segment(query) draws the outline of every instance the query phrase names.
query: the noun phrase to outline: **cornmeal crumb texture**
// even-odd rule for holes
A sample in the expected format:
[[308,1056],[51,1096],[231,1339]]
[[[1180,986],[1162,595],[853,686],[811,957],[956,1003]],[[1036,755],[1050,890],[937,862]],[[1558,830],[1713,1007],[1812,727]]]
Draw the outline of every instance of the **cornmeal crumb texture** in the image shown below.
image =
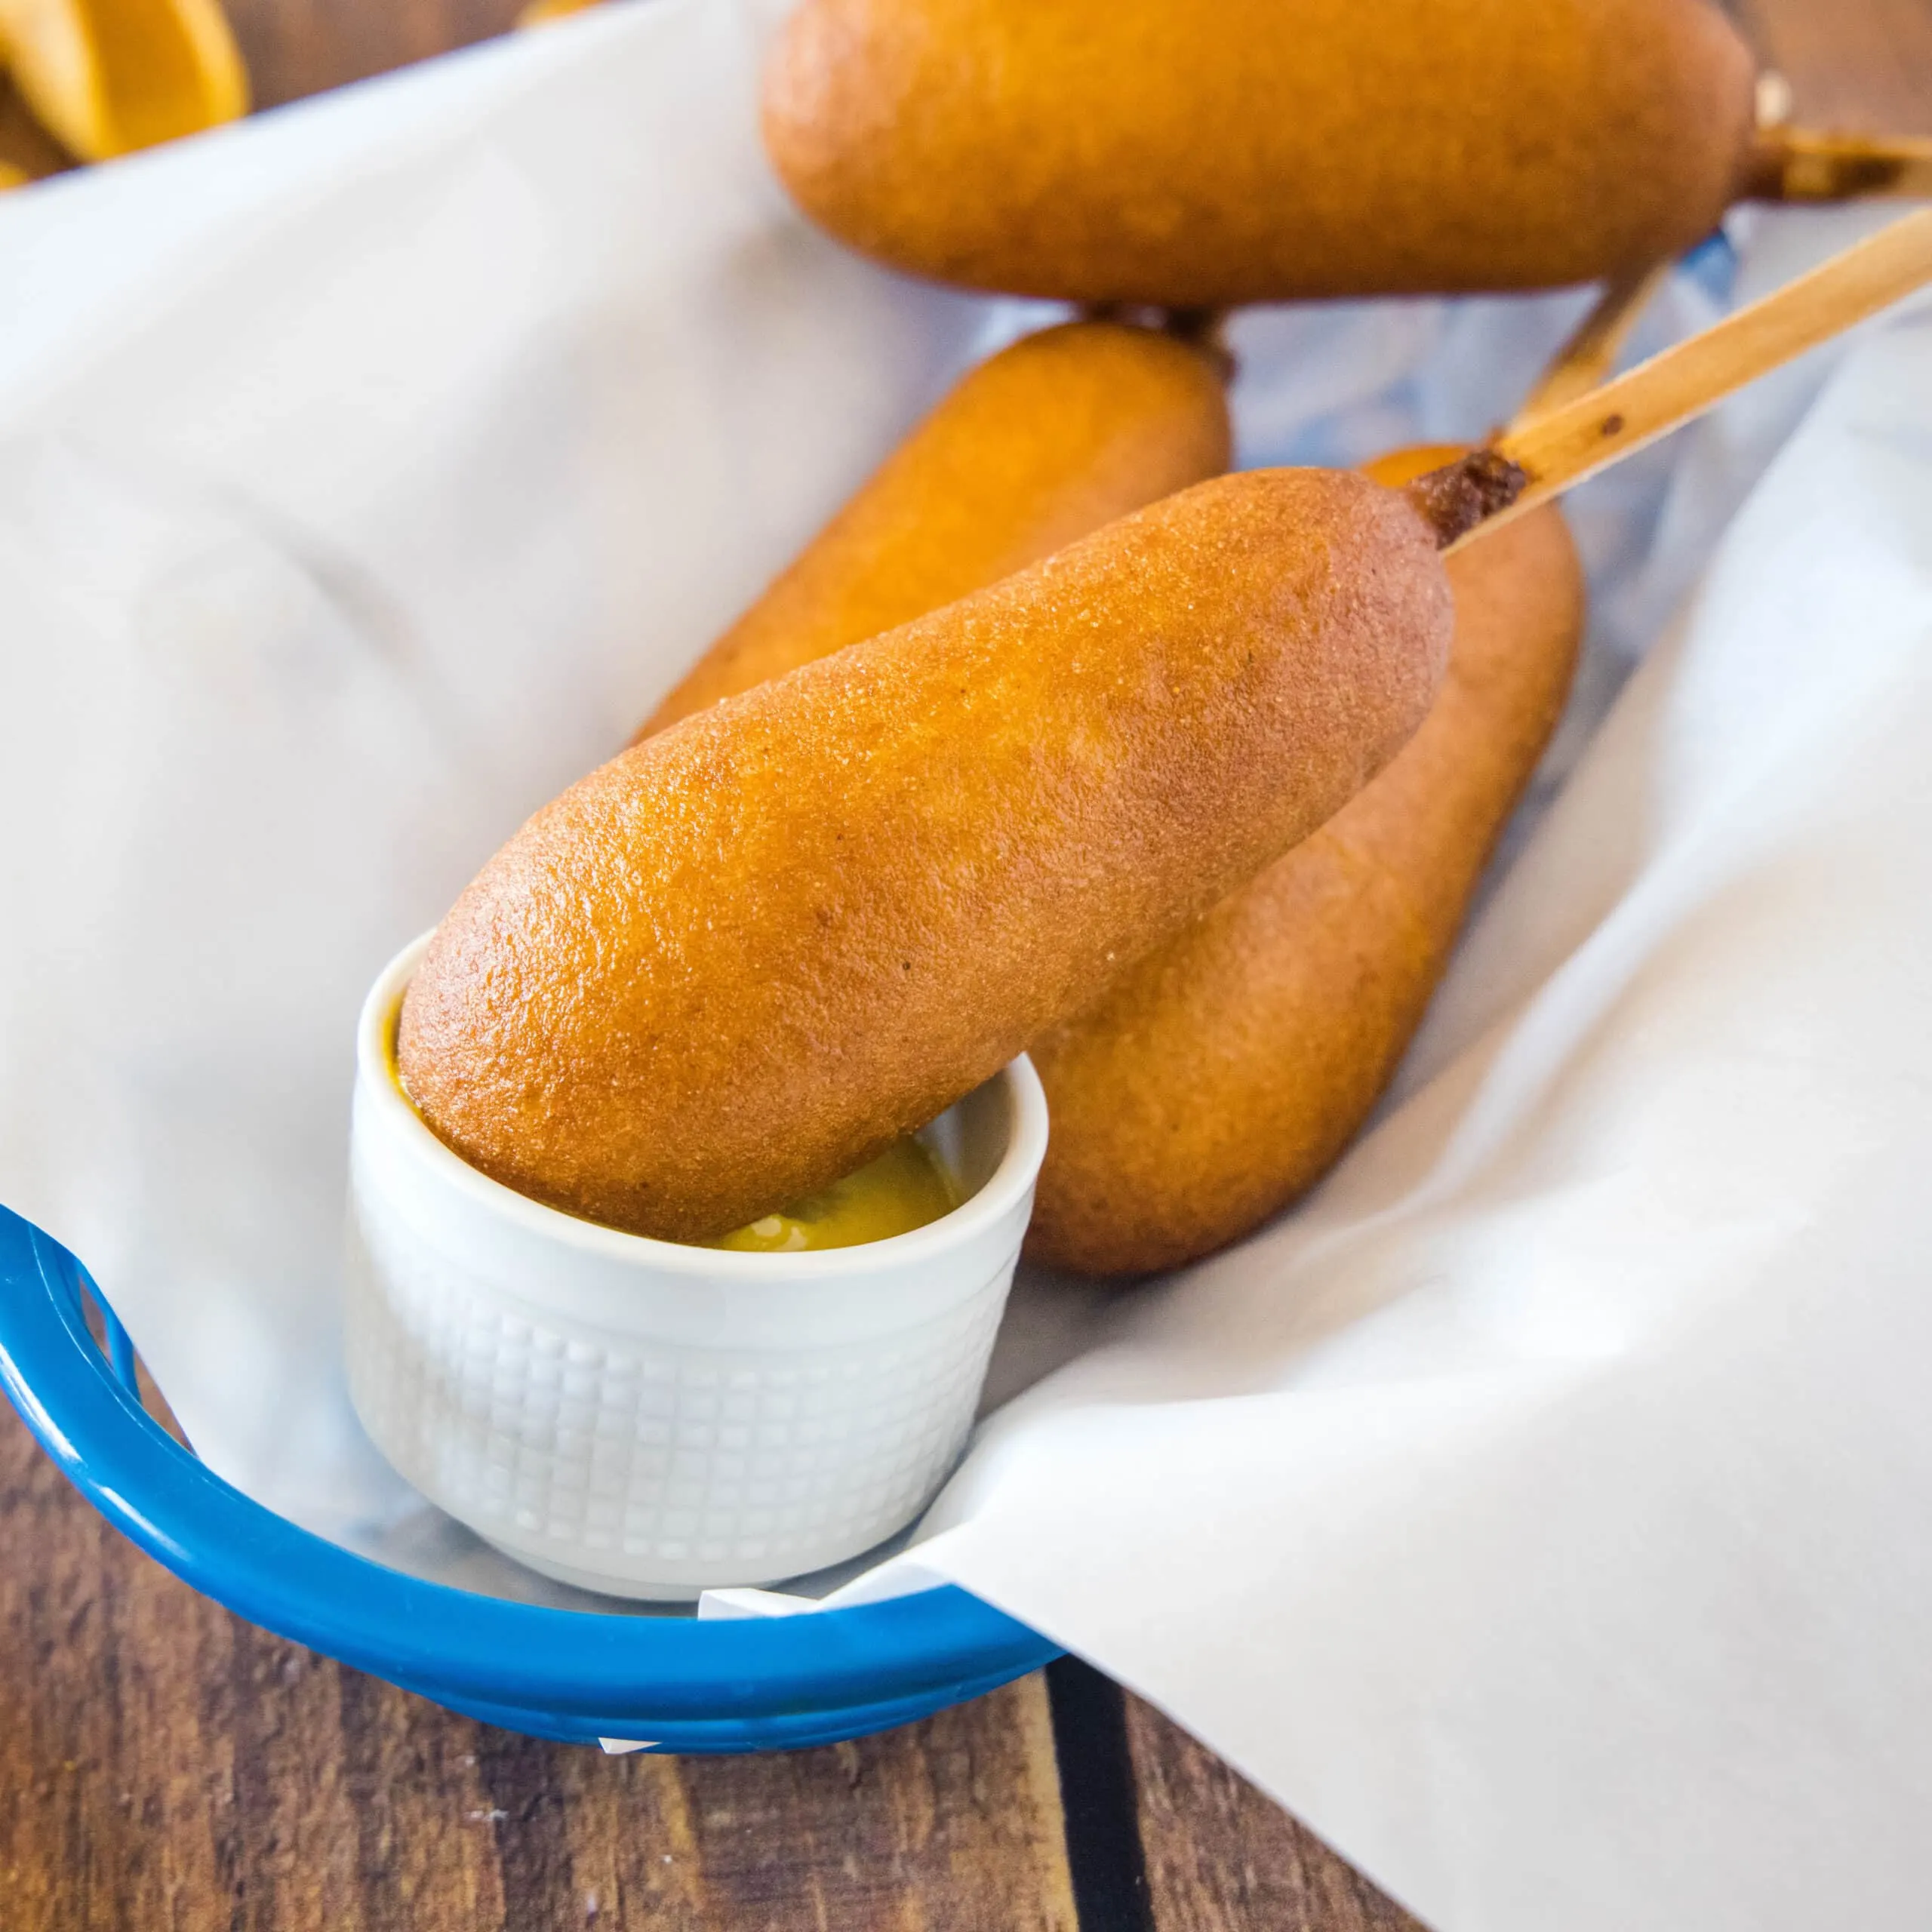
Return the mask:
[[1347,472],[1264,470],[1208,481],[1120,521],[985,591],[703,711],[623,753],[539,813],[486,868],[438,930],[405,1001],[398,1046],[408,1089],[434,1130],[478,1168],[529,1195],[620,1227],[673,1239],[711,1237],[837,1178],[969,1091],[1052,1024],[1088,1007],[1124,968],[1329,818],[1392,756],[1425,716],[1446,661],[1454,619],[1448,579],[1429,532],[1401,494]]
[[1681,251],[1711,231],[1746,179],[1754,125],[1755,62],[1734,29],[1703,0],[804,0],[774,45],[763,92],[765,145],[799,205],[832,235],[896,268],[972,287],[1087,301],[1204,306],[1340,295],[1520,288],[1584,281]]
[[1023,339],[971,369],[804,552],[675,688],[645,727],[645,734],[834,651],[901,625],[1011,574],[1118,517],[1227,469],[1231,437],[1223,382],[1209,354],[1149,329],[1092,321],[1068,324]]
[[[1340,1155],[1387,1084],[1441,975],[1483,865],[1555,726],[1573,673],[1586,608],[1582,572],[1559,511],[1538,509],[1460,551],[1447,564],[1457,615],[1449,674],[1426,723],[1386,771],[1323,827],[1127,973],[1087,1013],[1033,1041],[1030,1051],[1048,1094],[1052,1129],[1027,1246],[1036,1259],[1092,1273],[1137,1272],[1180,1264],[1234,1240],[1305,1190]],[[1372,469],[1394,485],[1459,454],[1441,449],[1390,458]]]

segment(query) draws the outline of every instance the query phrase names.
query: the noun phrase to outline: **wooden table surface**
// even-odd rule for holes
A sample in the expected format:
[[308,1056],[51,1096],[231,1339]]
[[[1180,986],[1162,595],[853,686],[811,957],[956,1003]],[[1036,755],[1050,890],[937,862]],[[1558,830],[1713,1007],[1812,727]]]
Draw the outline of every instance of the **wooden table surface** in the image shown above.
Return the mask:
[[[0,1932],[552,1932],[552,1928],[705,1932],[1364,1932],[1416,1924],[1321,1844],[1150,1708],[1072,1663],[897,1733],[826,1749],[758,1758],[608,1758],[480,1726],[251,1627],[179,1584],[106,1528],[0,1410]],[[1932,0],[1740,0],[1737,14],[1812,122],[1932,133]],[[228,0],[262,105],[318,91],[503,30],[515,0]],[[0,98],[0,155],[46,158],[14,104]]]

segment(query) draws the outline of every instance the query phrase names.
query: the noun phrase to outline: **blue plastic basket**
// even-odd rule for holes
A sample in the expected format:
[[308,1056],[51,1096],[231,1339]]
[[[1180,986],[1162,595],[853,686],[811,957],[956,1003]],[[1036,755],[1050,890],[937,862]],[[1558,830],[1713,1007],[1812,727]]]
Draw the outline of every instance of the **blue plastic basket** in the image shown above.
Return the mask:
[[[662,1752],[742,1752],[822,1744],[896,1726],[989,1690],[1051,1660],[1057,1649],[1026,1627],[953,1586],[857,1608],[788,1618],[712,1621],[565,1611],[507,1601],[420,1580],[364,1559],[277,1516],[213,1475],[148,1415],[140,1399],[130,1340],[73,1254],[20,1217],[0,1207],[0,1382],[27,1426],[76,1487],[119,1530],[187,1583],[257,1624],[457,1711],[518,1731],[571,1742],[648,1739]],[[98,1309],[104,1340],[97,1344],[88,1324],[88,1300]]]

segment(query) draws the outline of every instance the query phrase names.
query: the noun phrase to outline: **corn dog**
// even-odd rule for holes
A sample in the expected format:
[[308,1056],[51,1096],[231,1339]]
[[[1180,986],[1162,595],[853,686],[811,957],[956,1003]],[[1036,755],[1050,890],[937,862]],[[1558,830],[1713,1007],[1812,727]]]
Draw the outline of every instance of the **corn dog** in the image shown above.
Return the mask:
[[1174,0],[803,0],[769,57],[763,103],[767,149],[799,206],[828,232],[895,268],[966,285],[1084,301],[1214,306],[1338,295],[1523,288],[1594,280],[1681,251],[1709,232],[1756,172],[1754,60],[1720,11],[1703,0],[1226,0],[1208,16]]
[[[1389,1081],[1441,974],[1484,864],[1553,729],[1570,685],[1585,612],[1582,573],[1560,512],[1549,504],[1460,552],[1448,564],[1457,617],[1448,675],[1427,721],[1387,768],[1327,824],[1124,974],[1087,1014],[1050,1030],[1029,1048],[1047,1091],[1053,1128],[1027,1246],[1037,1259],[1086,1273],[1135,1273],[1179,1265],[1235,1240],[1307,1189],[1343,1150]],[[1457,451],[1399,451],[1368,469],[1380,481],[1398,485],[1454,458]]]
[[1453,601],[1438,547],[1450,533],[1407,496],[1347,472],[1263,470],[1207,481],[1113,525],[999,584],[697,714],[619,755],[537,814],[483,871],[438,929],[405,1001],[398,1048],[406,1086],[431,1128],[474,1166],[530,1195],[611,1226],[676,1240],[712,1237],[845,1174],[983,1080],[1051,1024],[1087,1007],[1126,965],[1324,822],[1396,752],[1427,711],[1447,655]]
[[0,60],[36,118],[69,155],[85,162],[110,158],[238,118],[248,110],[250,83],[232,28],[218,0],[0,0]]
[[1932,211],[1898,220],[1706,331],[1395,491],[1363,477],[1318,470],[1254,471],[1195,485],[947,608],[703,711],[620,755],[536,815],[491,863],[432,937],[402,1005],[400,1071],[429,1126],[482,1171],[592,1219],[686,1240],[724,1231],[854,1168],[976,1085],[1023,1042],[1092,1008],[1111,981],[1326,820],[1385,765],[1428,712],[1454,625],[1446,559],[1932,278]]
[[915,619],[1020,569],[1114,518],[1227,469],[1231,435],[1223,383],[1212,352],[1150,329],[1089,320],[1063,325],[1023,338],[971,370],[820,533],[659,706],[639,737],[821,656]]

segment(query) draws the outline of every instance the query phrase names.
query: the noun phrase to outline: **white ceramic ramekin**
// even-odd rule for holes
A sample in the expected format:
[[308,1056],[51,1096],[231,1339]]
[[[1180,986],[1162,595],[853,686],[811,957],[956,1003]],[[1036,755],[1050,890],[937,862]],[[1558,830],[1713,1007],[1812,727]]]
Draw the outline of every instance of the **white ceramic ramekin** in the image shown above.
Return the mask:
[[958,1210],[912,1233],[847,1249],[785,1254],[738,1253],[660,1242],[592,1224],[537,1203],[478,1173],[429,1132],[394,1078],[393,1038],[402,995],[425,941],[418,940],[385,968],[360,1019],[352,1142],[346,1330],[349,1390],[364,1426],[393,1466],[432,1500],[512,1556],[557,1579],[606,1592],[660,1600],[688,1599],[704,1588],[771,1583],[841,1561],[885,1540],[923,1510],[964,1447],[1028,1217],[1048,1132],[1044,1097],[1030,1063],[1020,1058],[922,1132],[965,1198]]

